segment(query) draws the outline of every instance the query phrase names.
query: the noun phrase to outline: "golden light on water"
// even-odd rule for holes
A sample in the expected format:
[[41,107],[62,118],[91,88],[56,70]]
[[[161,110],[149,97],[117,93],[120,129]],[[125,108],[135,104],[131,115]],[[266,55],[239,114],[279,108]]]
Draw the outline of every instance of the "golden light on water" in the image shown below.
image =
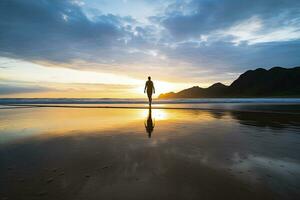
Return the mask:
[[[152,119],[157,121],[160,120],[167,120],[169,118],[168,114],[165,110],[161,109],[152,109],[151,111]],[[142,115],[141,113],[142,118],[147,118],[149,114],[149,110],[148,109],[144,109],[141,111]]]
[[159,133],[162,130],[179,123],[188,123],[207,124],[214,120],[214,116],[210,113],[206,111],[189,110],[175,109],[155,108],[151,110],[151,118],[149,118],[149,109],[147,108],[142,109],[90,108],[43,108],[34,108],[2,110],[0,117],[0,132],[2,133],[0,143],[3,143],[15,140],[15,138],[21,139],[36,136],[43,138],[81,134],[119,134],[131,132],[133,130],[138,133],[145,132],[145,122],[151,120],[155,125],[154,129],[155,133]]

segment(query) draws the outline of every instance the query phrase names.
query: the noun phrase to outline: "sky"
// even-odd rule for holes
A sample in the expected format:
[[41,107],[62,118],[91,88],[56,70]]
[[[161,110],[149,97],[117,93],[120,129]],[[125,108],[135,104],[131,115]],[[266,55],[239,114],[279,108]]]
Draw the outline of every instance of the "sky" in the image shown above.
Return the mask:
[[262,67],[268,69],[274,66],[293,67],[300,65],[300,0],[294,0],[169,0],[0,0],[0,97],[45,97],[120,98],[136,98],[145,97],[143,90],[145,82],[148,76],[152,77],[156,90],[156,96],[164,92],[177,91],[194,86],[207,87],[216,82],[221,82],[228,85],[245,71]]

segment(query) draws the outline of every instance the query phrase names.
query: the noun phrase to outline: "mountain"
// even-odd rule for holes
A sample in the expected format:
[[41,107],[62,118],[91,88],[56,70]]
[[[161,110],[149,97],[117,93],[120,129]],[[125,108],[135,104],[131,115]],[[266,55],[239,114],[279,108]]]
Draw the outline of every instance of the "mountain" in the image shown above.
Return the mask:
[[227,86],[221,83],[216,83],[207,88],[203,88],[196,86],[181,91],[177,93],[172,92],[159,95],[159,99],[170,98],[196,98],[233,97],[300,97],[300,67],[288,68],[274,67],[268,70],[261,68],[254,70],[249,70],[239,76],[231,85]]

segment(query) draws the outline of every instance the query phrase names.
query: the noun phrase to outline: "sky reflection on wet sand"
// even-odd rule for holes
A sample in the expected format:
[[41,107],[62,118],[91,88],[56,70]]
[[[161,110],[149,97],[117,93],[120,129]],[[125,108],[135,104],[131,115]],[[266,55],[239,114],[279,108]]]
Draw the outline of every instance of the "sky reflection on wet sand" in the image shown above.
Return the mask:
[[19,109],[1,110],[0,121],[0,148],[1,168],[0,194],[4,197],[13,198],[21,194],[26,199],[34,198],[51,199],[86,199],[109,198],[138,199],[142,198],[189,199],[197,199],[201,197],[212,199],[227,198],[258,199],[295,199],[299,198],[300,172],[300,120],[299,115],[293,114],[252,113],[231,111],[217,112],[198,110],[152,109],[151,118],[152,133],[150,138],[145,127],[149,121],[149,109],[91,109],[69,108],[25,108]]

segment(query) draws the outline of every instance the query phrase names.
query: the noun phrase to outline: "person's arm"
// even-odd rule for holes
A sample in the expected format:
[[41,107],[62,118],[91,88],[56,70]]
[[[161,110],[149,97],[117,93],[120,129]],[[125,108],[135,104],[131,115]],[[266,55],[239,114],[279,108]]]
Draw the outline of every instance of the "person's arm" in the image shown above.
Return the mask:
[[155,95],[155,88],[153,83],[153,92]]
[[144,90],[144,94],[146,92],[147,86],[147,82],[146,82]]

